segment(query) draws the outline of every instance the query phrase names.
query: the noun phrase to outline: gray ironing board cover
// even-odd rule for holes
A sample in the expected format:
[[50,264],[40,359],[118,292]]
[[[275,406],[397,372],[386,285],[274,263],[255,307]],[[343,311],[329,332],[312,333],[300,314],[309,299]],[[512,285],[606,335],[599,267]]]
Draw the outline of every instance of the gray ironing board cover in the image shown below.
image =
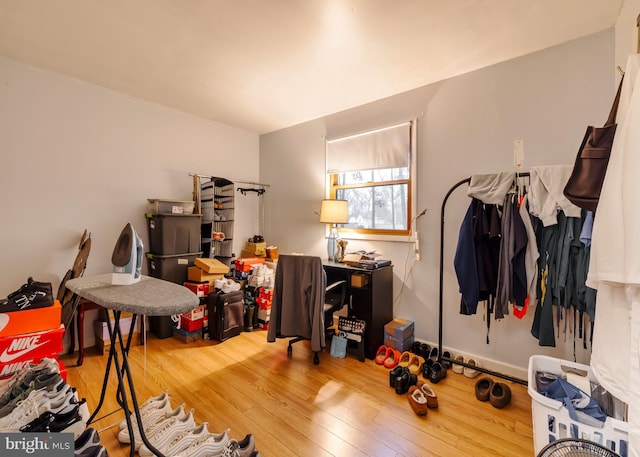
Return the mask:
[[196,308],[199,304],[199,298],[191,291],[181,285],[163,280],[142,275],[140,282],[128,285],[115,285],[111,283],[112,273],[99,275],[78,278],[67,281],[66,287],[76,294],[106,308],[120,311],[149,316],[166,316],[182,313]]

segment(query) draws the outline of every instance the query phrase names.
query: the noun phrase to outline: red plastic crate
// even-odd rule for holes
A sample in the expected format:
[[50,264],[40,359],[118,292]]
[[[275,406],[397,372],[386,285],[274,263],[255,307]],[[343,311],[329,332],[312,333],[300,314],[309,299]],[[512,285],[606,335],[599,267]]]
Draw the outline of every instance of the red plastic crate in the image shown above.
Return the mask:
[[204,320],[202,317],[194,320],[188,318],[181,314],[180,321],[180,328],[188,332],[191,332],[202,329]]

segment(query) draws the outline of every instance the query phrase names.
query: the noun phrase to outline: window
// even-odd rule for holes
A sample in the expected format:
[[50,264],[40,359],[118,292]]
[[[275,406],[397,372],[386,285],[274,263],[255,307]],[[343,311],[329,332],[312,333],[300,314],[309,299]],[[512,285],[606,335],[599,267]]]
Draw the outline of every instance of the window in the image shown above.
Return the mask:
[[349,209],[349,223],[337,225],[339,232],[343,237],[366,238],[385,238],[389,236],[406,236],[410,234],[412,215],[414,211],[413,199],[415,179],[413,179],[415,158],[414,121],[344,138],[327,141],[327,170],[329,190],[329,198],[343,199],[348,201]]

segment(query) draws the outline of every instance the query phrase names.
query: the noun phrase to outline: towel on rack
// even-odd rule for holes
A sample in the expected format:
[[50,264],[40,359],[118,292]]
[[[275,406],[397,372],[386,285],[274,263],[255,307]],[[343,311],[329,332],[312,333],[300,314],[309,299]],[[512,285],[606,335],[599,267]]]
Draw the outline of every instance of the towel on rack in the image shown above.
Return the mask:
[[530,171],[530,186],[529,195],[530,213],[540,219],[545,227],[557,224],[557,211],[562,209],[567,217],[581,217],[581,209],[572,203],[564,196],[563,191],[573,169],[573,165],[553,165],[549,166],[544,166],[532,167]]
[[470,182],[467,192],[468,196],[479,200],[486,204],[491,204],[502,205],[506,196],[508,191],[513,187],[515,176],[514,172],[502,172],[491,174],[481,174],[471,175]]

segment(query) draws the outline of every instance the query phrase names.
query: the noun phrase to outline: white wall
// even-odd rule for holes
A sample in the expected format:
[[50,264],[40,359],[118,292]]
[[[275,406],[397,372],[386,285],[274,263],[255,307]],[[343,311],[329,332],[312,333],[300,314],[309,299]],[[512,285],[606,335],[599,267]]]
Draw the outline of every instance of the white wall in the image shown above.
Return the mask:
[[[92,233],[92,248],[86,271],[88,275],[112,271],[110,260],[115,242],[125,224],[131,222],[148,246],[147,226],[144,217],[148,198],[192,199],[192,179],[187,173],[194,172],[240,180],[258,181],[258,135],[199,118],[0,57],[0,188],[2,215],[0,296],[5,296],[22,285],[29,276],[54,283],[54,295],[61,279],[73,263],[82,231],[86,228]],[[239,242],[258,232],[258,207],[256,198],[237,194],[236,234],[237,253],[243,245]]]
[[[375,249],[394,262],[394,315],[415,320],[416,338],[436,343],[438,331],[440,212],[443,196],[456,182],[477,173],[488,173],[512,169],[513,140],[524,139],[526,170],[535,165],[572,164],[587,125],[605,121],[614,93],[614,33],[612,29],[568,43],[317,120],[262,136],[260,140],[260,179],[273,184],[271,199],[267,201],[267,223],[265,233],[269,242],[277,244],[282,252],[298,251],[325,257],[324,228],[315,214],[324,195],[324,138],[340,136],[418,117],[418,210],[429,209],[418,225],[422,246],[422,261],[414,263],[412,243],[350,241],[349,249]],[[540,348],[530,333],[533,308],[523,322],[511,317],[492,323],[490,344],[485,344],[486,326],[480,314],[470,317],[458,315],[459,293],[452,262],[459,226],[469,201],[464,187],[453,194],[446,208],[444,267],[444,346],[454,350],[506,365],[500,368],[521,375],[531,354],[544,353],[572,360],[572,348],[560,340],[557,349]],[[579,360],[588,362],[589,353],[579,350]]]
[[640,12],[640,0],[624,0],[615,28],[615,63],[624,70],[627,62],[628,55],[640,52],[638,48],[638,36],[637,19]]

